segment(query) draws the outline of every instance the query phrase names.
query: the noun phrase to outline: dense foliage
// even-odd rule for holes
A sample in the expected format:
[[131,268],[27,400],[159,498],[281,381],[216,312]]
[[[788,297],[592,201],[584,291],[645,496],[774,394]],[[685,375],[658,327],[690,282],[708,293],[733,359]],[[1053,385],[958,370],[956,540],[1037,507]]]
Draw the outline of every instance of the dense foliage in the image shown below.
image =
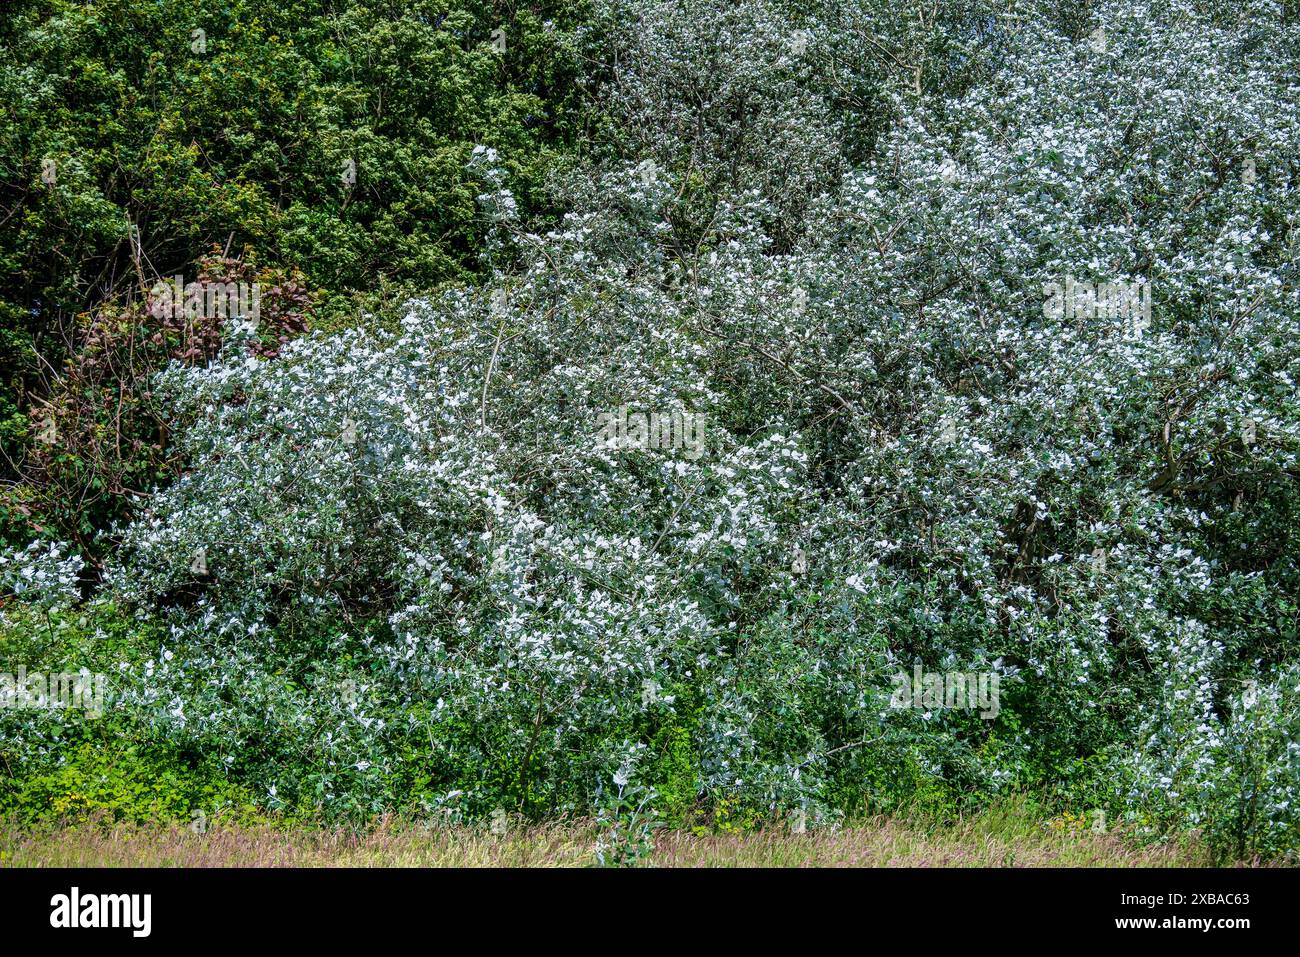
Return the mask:
[[[95,727],[64,714],[0,713],[6,767],[18,778],[67,766],[84,735],[145,748],[268,807],[366,817],[399,806],[485,818],[493,812],[705,815],[720,827],[792,812],[811,825],[918,800],[950,807],[1025,789],[1156,836],[1200,828],[1226,854],[1287,853],[1300,837],[1299,541],[1300,310],[1295,281],[1300,22],[1272,0],[1079,3],[938,0],[925,4],[600,0],[576,41],[591,63],[593,141],[580,162],[552,179],[558,223],[537,222],[512,201],[528,181],[488,142],[464,164],[491,227],[483,241],[492,276],[413,300],[395,321],[303,336],[266,358],[249,349],[250,325],[232,321],[212,362],[171,364],[153,385],[176,423],[184,474],[139,504],[94,601],[77,608],[59,552],[14,557],[56,597],[7,611],[10,647],[115,663],[117,707]],[[996,674],[1002,697],[997,711],[891,707],[891,675],[916,668]],[[596,423],[623,408],[704,426],[705,448],[611,441]],[[1148,286],[1150,317],[1051,307],[1050,288],[1067,282]]]
[[[320,324],[343,322],[356,310],[353,293],[376,294],[388,285],[425,289],[477,273],[485,225],[466,163],[476,143],[497,148],[521,206],[539,212],[541,181],[576,135],[573,30],[578,4],[553,0],[508,7],[481,0],[386,2],[299,0],[159,0],[12,0],[0,20],[0,305],[0,446],[9,464],[0,474],[9,487],[0,539],[34,526],[87,536],[121,513],[112,474],[83,443],[67,448],[71,471],[90,473],[75,492],[105,502],[78,525],[39,507],[40,500],[66,491],[23,457],[38,453],[46,406],[86,401],[76,373],[93,339],[139,302],[158,277],[197,279],[198,260],[215,248],[261,267],[297,271],[316,301]],[[138,391],[125,384],[94,403],[118,422],[120,405],[139,405]],[[156,472],[156,461],[139,454],[122,465],[124,471]],[[112,436],[115,447],[136,437],[129,428]],[[127,331],[114,340],[135,346]]]

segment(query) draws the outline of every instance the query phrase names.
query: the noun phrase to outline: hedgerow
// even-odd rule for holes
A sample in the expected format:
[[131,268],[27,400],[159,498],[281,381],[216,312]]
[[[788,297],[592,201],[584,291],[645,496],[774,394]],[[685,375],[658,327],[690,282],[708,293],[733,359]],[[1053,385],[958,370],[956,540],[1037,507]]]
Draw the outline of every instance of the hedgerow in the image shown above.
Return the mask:
[[[143,501],[112,555],[102,595],[163,634],[125,675],[117,706],[172,752],[206,756],[268,804],[366,817],[400,805],[481,818],[501,809],[535,816],[655,807],[674,819],[755,820],[778,813],[815,827],[852,812],[923,802],[956,809],[1027,789],[1154,837],[1199,829],[1224,855],[1285,854],[1297,840],[1297,473],[1300,316],[1294,279],[1297,23],[1275,2],[1222,5],[1148,0],[1094,5],[943,3],[911,20],[872,0],[791,15],[779,3],[598,2],[580,41],[592,57],[601,121],[584,161],[553,182],[560,221],[539,224],[511,204],[512,173],[488,145],[467,160],[487,215],[490,280],[412,300],[397,322],[297,338],[269,360],[248,354],[250,328],[232,322],[213,363],[170,366],[155,383],[177,422],[184,474]],[[896,674],[987,675],[1001,695],[985,709],[897,705]],[[1104,299],[1116,288],[1141,290],[1121,316]],[[637,433],[637,414],[676,431]]]

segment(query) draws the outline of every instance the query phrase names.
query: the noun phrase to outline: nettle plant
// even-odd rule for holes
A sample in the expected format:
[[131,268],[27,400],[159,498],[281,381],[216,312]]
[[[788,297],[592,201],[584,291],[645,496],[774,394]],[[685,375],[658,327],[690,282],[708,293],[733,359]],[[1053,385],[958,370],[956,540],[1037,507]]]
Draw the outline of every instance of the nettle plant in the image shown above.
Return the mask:
[[[411,304],[393,331],[316,334],[287,344],[273,360],[251,355],[231,328],[214,363],[169,369],[157,383],[181,429],[187,471],[140,506],[107,579],[111,595],[170,625],[168,643],[121,699],[175,746],[212,757],[277,801],[369,814],[415,798],[440,809],[590,812],[613,772],[633,787],[696,795],[705,805],[799,812],[810,824],[944,790],[978,799],[1014,787],[1053,787],[1155,831],[1199,827],[1241,854],[1295,846],[1295,704],[1300,334],[1294,262],[1297,28],[1270,2],[1246,4],[1250,16],[1183,3],[1096,4],[1061,19],[1054,4],[934,3],[907,17],[869,1],[788,21],[778,3],[603,4],[588,44],[610,58],[593,76],[606,120],[593,158],[558,185],[563,218],[544,227],[518,221],[490,150],[477,151],[494,280]],[[890,709],[891,674],[923,670],[997,673],[1002,694],[996,721],[965,709]],[[705,454],[602,443],[596,417],[620,407],[707,420]],[[1046,288],[1065,283],[1150,285],[1150,324],[1049,306]],[[1104,762],[1109,789],[1071,792],[1079,763]]]

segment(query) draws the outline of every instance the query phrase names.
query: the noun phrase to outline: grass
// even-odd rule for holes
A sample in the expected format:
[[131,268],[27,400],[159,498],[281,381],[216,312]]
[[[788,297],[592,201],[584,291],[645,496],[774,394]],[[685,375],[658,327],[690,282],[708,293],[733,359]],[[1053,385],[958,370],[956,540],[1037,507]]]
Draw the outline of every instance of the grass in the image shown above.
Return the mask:
[[[369,867],[559,867],[592,865],[599,830],[588,822],[563,822],[522,828],[495,835],[488,828],[432,826],[389,819],[364,832],[323,828],[299,829],[214,825],[201,835],[183,825],[84,824],[76,827],[26,828],[0,824],[0,865],[15,867]],[[1096,833],[1080,818],[1064,816],[1045,821],[1012,806],[943,825],[905,818],[873,818],[840,828],[796,834],[777,826],[745,833],[713,834],[663,830],[656,833],[654,851],[641,863],[661,867],[1193,867],[1215,864],[1208,850],[1193,837],[1180,842],[1142,846],[1120,832]]]

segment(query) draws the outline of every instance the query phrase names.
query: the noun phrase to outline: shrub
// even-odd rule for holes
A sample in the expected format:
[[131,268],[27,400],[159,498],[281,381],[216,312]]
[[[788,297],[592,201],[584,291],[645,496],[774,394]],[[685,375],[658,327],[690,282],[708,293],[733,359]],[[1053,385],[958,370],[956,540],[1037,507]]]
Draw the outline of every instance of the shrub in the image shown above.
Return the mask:
[[[1222,11],[1180,3],[1106,4],[1062,16],[1053,2],[1013,30],[990,4],[959,2],[916,27],[871,2],[807,14],[814,33],[799,53],[778,4],[645,3],[601,7],[584,43],[611,56],[595,73],[607,111],[592,153],[556,184],[563,219],[541,224],[519,211],[508,161],[487,144],[466,159],[491,226],[484,241],[491,281],[414,299],[396,322],[293,340],[272,359],[248,355],[246,332],[230,326],[211,364],[174,364],[156,380],[188,469],[120,531],[104,594],[168,632],[123,704],[176,752],[208,755],[273,804],[312,804],[331,814],[375,815],[414,791],[431,809],[589,814],[608,794],[611,775],[658,791],[655,810],[700,807],[716,828],[747,827],[787,811],[822,825],[848,812],[916,807],[950,817],[1019,789],[1124,817],[1153,836],[1200,827],[1225,854],[1278,853],[1294,843],[1295,594],[1300,335],[1293,263],[1296,26],[1261,1],[1248,29]],[[892,676],[917,670],[997,677],[997,707],[895,706]],[[608,430],[625,412],[705,424],[705,444],[620,443]],[[1149,286],[1150,316],[1053,302],[1069,287]],[[846,96],[881,112],[841,125]],[[1260,706],[1236,701],[1240,681],[1256,681]]]

